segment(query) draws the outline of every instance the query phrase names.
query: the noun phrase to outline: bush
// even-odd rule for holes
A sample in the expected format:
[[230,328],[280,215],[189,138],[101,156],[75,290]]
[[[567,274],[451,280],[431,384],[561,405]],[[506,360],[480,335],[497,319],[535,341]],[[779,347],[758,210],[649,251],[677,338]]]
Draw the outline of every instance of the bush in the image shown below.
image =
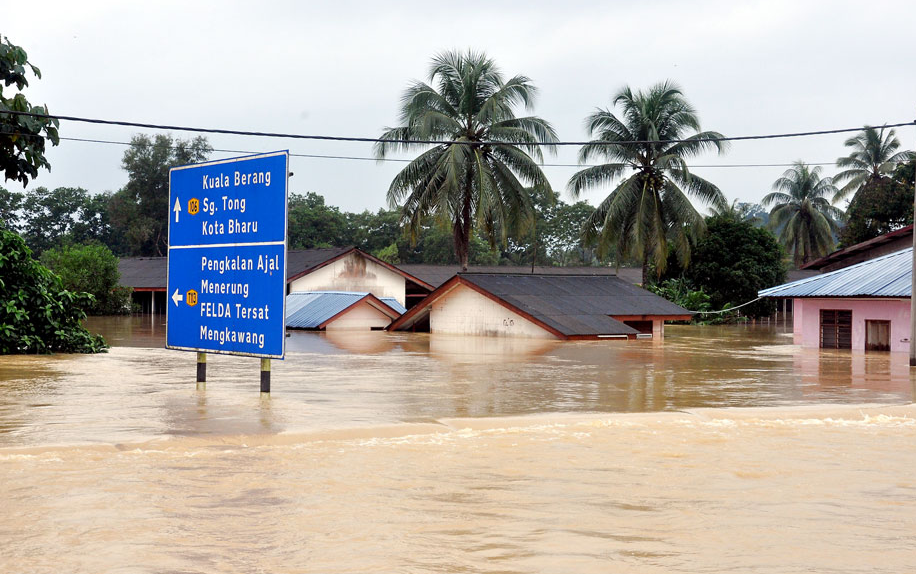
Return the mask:
[[88,305],[92,298],[90,294],[72,292],[63,288],[60,278],[48,269],[33,259],[30,251],[21,237],[12,231],[0,229],[0,354],[47,353],[56,352],[79,353],[92,353],[105,351],[107,345],[101,336],[91,334],[80,323],[85,317],[84,307]]
[[690,311],[706,311],[710,310],[710,296],[705,293],[702,289],[695,289],[689,281],[683,278],[669,279],[657,284],[649,284],[646,289]]
[[49,250],[42,254],[41,262],[60,276],[63,286],[71,291],[93,294],[94,300],[84,309],[88,315],[109,315],[130,313],[131,309],[130,297],[132,290],[119,284],[118,260],[106,246],[98,245],[78,245]]

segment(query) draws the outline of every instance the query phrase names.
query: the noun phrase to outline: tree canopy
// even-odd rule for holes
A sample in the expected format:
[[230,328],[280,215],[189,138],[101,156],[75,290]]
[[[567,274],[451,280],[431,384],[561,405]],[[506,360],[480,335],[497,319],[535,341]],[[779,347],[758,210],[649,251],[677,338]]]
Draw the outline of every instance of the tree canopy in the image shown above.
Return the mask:
[[834,236],[844,215],[841,210],[833,206],[827,198],[835,195],[837,191],[830,177],[821,177],[821,168],[817,166],[812,168],[802,161],[798,161],[773,183],[774,191],[764,197],[761,203],[765,206],[771,206],[769,228],[779,230],[779,240],[793,258],[795,265],[801,265],[831,252],[835,246]]
[[[757,227],[750,221],[726,216],[715,216],[706,219],[707,233],[695,246],[694,255],[685,275],[694,285],[702,289],[710,298],[710,304],[713,309],[724,309],[727,305],[736,306],[757,299],[757,291],[783,283],[786,271],[783,250],[772,233],[765,229]],[[760,301],[741,309],[744,313],[752,317],[769,315],[772,310],[772,301]]]
[[659,275],[665,271],[669,245],[673,246],[682,267],[689,263],[691,242],[702,234],[705,222],[688,197],[716,206],[724,206],[725,198],[715,185],[689,172],[686,160],[709,150],[724,151],[725,145],[719,132],[701,131],[698,115],[675,84],[665,81],[644,92],[625,87],[615,95],[613,102],[622,111],[619,117],[609,110],[600,109],[587,118],[586,123],[592,141],[581,148],[579,155],[580,164],[601,158],[606,163],[586,168],[573,175],[567,187],[575,198],[587,189],[609,185],[631,171],[599,205],[585,223],[584,233],[587,240],[597,240],[600,254],[614,250],[618,258],[633,257],[643,263],[643,284],[647,284],[650,261]]
[[913,206],[914,196],[913,167],[916,161],[912,161],[899,165],[892,176],[867,181],[857,192],[849,204],[846,214],[846,225],[839,231],[839,247],[847,247],[893,231],[913,222]]
[[83,307],[88,315],[109,315],[129,313],[131,309],[130,288],[119,286],[120,274],[118,270],[118,260],[105,245],[73,245],[52,249],[43,253],[39,261],[60,277],[63,286],[70,291],[88,293],[94,297]]
[[24,49],[11,43],[7,37],[0,35],[0,171],[4,171],[4,180],[16,180],[24,185],[38,176],[39,169],[51,169],[45,155],[47,141],[56,146],[59,142],[59,123],[57,119],[5,113],[11,111],[42,115],[49,114],[47,106],[30,104],[22,90],[29,86],[28,72],[40,79],[41,75],[40,69],[28,61],[28,55]]
[[80,323],[86,317],[83,309],[92,299],[91,295],[64,289],[58,276],[33,259],[30,251],[21,237],[12,231],[0,229],[0,354],[47,353],[57,352],[74,353],[91,353],[103,351],[107,346],[100,336],[90,334]]
[[875,185],[892,174],[899,164],[912,159],[913,151],[899,151],[900,143],[896,136],[895,130],[865,126],[861,132],[847,139],[843,145],[852,149],[848,156],[839,158],[836,165],[843,170],[832,178],[835,183],[847,182],[844,186],[836,192],[833,198],[834,203],[857,193],[867,184]]
[[109,216],[113,231],[126,239],[128,254],[136,256],[164,256],[167,250],[169,182],[169,171],[171,167],[206,161],[213,149],[205,138],[200,136],[190,140],[181,140],[168,135],[159,134],[152,138],[145,135],[134,136],[122,159],[122,167],[128,174],[128,183],[112,196],[109,205]]
[[[524,184],[549,188],[549,183],[537,163],[543,160],[541,143],[557,142],[556,133],[549,123],[535,116],[516,117],[514,110],[519,105],[532,106],[536,90],[529,78],[519,75],[505,80],[493,61],[485,53],[444,52],[433,59],[428,77],[430,84],[415,81],[402,96],[400,127],[386,129],[375,149],[379,160],[396,151],[425,150],[395,177],[388,190],[389,205],[401,207],[402,219],[414,241],[430,216],[451,226],[457,258],[462,268],[467,269],[470,243],[474,229],[479,229],[492,245],[526,223],[532,216],[531,198]],[[448,141],[431,146],[419,141]]]

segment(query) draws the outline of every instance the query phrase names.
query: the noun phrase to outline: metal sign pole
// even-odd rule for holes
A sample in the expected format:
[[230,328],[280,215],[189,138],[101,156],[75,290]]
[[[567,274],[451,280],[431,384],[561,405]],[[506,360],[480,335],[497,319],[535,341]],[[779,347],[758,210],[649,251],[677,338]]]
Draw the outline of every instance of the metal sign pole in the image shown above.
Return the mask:
[[[916,366],[916,271],[916,242],[916,226],[913,227],[913,248],[911,274],[911,297],[910,320],[910,335],[909,339],[910,347],[910,354],[909,363],[911,367]],[[916,178],[914,178],[914,222],[916,222]]]

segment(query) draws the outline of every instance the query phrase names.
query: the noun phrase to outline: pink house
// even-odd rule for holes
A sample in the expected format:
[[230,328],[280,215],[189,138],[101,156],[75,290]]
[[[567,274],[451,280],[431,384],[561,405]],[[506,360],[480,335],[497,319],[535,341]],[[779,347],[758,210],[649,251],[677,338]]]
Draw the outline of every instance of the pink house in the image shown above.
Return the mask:
[[832,272],[775,287],[759,292],[760,297],[793,299],[794,318],[793,331],[795,343],[807,347],[876,351],[909,352],[910,320],[910,303],[912,272],[912,247]]

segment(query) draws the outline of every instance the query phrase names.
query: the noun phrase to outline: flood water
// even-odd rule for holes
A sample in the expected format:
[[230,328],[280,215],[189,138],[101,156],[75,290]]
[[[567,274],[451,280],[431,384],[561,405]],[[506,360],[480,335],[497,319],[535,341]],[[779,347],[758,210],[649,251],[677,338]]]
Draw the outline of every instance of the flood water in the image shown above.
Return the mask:
[[379,333],[349,334],[293,333],[287,340],[287,359],[272,362],[272,395],[260,396],[258,359],[209,355],[207,385],[195,385],[195,353],[163,350],[165,327],[147,318],[95,318],[89,325],[115,345],[106,355],[0,358],[0,572],[234,573],[239,572],[586,572],[903,572],[916,570],[916,415],[913,377],[906,355],[808,350],[796,347],[784,326],[667,327],[665,341],[540,342]]

